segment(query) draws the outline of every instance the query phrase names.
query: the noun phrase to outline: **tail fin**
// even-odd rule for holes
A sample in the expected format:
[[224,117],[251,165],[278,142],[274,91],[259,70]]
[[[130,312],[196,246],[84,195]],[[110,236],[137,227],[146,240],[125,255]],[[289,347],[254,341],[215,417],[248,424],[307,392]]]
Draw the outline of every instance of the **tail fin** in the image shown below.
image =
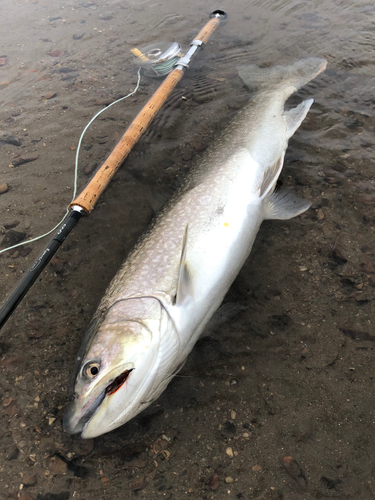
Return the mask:
[[261,68],[254,64],[242,66],[238,68],[239,75],[245,85],[251,89],[255,88],[266,88],[280,86],[285,87],[286,91],[290,95],[321,73],[326,67],[327,61],[323,59],[311,57],[297,61],[287,66],[280,65],[267,68]]

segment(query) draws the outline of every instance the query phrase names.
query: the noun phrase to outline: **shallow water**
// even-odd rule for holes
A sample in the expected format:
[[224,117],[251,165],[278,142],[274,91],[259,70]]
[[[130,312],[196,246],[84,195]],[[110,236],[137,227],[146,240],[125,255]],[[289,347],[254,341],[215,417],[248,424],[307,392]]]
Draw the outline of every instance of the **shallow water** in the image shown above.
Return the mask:
[[[178,41],[186,48],[216,7],[227,11],[229,16],[196,59],[154,123],[126,161],[88,219],[82,220],[1,333],[0,498],[81,498],[122,498],[133,495],[143,498],[234,498],[275,499],[316,498],[365,499],[374,497],[374,416],[373,301],[375,297],[374,218],[375,195],[374,168],[374,5],[364,2],[323,1],[185,2],[82,2],[1,0],[0,9],[1,54],[0,65],[0,183],[7,183],[9,191],[0,195],[1,223],[6,241],[37,236],[57,224],[71,198],[75,150],[82,128],[101,107],[134,89],[138,76],[129,50],[163,40]],[[304,123],[290,141],[281,181],[314,203],[311,209],[297,220],[264,222],[252,253],[226,298],[248,308],[199,342],[183,370],[157,402],[130,423],[105,436],[88,442],[65,435],[60,425],[73,361],[83,334],[108,283],[157,210],[173,192],[206,147],[250,96],[237,75],[237,66],[248,63],[263,65],[285,64],[307,56],[325,57],[328,63],[327,71],[291,98],[290,105],[310,96],[316,100]],[[105,111],[87,132],[80,157],[79,187],[83,189],[95,167],[99,165],[160,82],[142,77],[139,93]],[[1,298],[8,294],[46,245],[41,240],[14,253],[1,254]],[[17,155],[37,160],[9,169]]]

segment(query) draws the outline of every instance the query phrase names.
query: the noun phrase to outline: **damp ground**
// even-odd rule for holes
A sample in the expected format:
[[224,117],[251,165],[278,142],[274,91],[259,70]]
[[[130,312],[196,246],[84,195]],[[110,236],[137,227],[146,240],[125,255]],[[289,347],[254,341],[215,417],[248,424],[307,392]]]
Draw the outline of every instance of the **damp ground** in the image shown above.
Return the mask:
[[[375,399],[374,394],[375,205],[373,4],[362,2],[218,2],[153,2],[2,0],[1,7],[0,104],[0,185],[2,247],[40,235],[59,221],[72,197],[74,157],[80,132],[97,111],[135,88],[138,73],[129,50],[162,40],[179,41],[185,48],[215,7],[228,10],[229,18],[195,61],[151,127],[123,165],[89,218],[82,220],[1,332],[0,435],[0,498],[29,500],[108,499],[246,499],[283,500],[328,498],[362,500],[374,498]],[[265,66],[289,62],[309,55],[327,58],[328,70],[290,100],[291,107],[306,97],[316,99],[309,115],[290,142],[280,181],[314,203],[309,211],[294,220],[264,222],[251,255],[224,300],[244,306],[239,316],[221,325],[197,343],[184,368],[155,403],[128,424],[105,436],[86,441],[63,433],[62,417],[74,360],[84,332],[112,276],[160,207],[166,202],[200,156],[250,96],[237,76],[237,66],[251,62]],[[161,82],[143,77],[138,94],[104,112],[87,132],[80,157],[79,185],[82,189],[140,109]],[[46,242],[40,241],[1,255],[1,300],[10,293],[43,249]]]

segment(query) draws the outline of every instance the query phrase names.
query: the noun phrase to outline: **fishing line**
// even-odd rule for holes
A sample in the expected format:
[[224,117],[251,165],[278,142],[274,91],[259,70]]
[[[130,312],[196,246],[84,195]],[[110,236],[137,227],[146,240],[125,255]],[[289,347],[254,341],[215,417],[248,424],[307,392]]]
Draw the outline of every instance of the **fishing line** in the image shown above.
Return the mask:
[[[69,205],[70,212],[68,217],[64,216],[63,221],[42,253],[25,274],[21,281],[7,299],[0,310],[0,329],[2,328],[63,243],[82,217],[87,216],[92,212],[100,197],[122,164],[145,132],[182,78],[196,54],[204,47],[221,22],[227,18],[227,14],[221,10],[215,10],[209,15],[209,19],[192,41],[186,53],[180,57],[171,71],[135,117],[104,162],[80,194]],[[150,58],[140,52],[144,62]],[[157,64],[164,64],[167,60],[159,60]],[[139,59],[137,66],[141,66]],[[174,57],[178,54],[174,54],[170,57]]]
[[[98,112],[89,122],[84,129],[78,142],[77,150],[75,160],[74,180],[73,193],[71,203],[75,200],[77,192],[78,176],[78,159],[82,141],[86,131],[96,118],[103,112],[115,104],[135,94],[139,88],[141,76],[141,69],[145,76],[156,78],[163,77],[170,73],[175,65],[183,55],[181,47],[177,42],[160,42],[147,46],[140,50],[136,48],[130,49],[135,57],[133,61],[138,67],[138,78],[135,90],[110,104]],[[62,219],[49,231],[41,235],[31,239],[0,250],[0,254],[6,251],[11,250],[30,243],[34,242],[47,236],[54,232],[65,220],[70,212],[69,205]]]
[[[98,116],[112,106],[125,99],[133,95],[138,91],[141,78],[141,67],[139,67],[138,72],[138,78],[137,83],[135,88],[132,92],[125,96],[115,101],[99,111],[94,116],[89,122],[84,129],[81,135],[78,143],[77,150],[75,158],[74,179],[73,193],[71,201],[72,203],[76,197],[77,192],[78,176],[78,166],[79,154],[82,142],[84,135],[89,127]],[[0,254],[9,250],[34,242],[47,236],[54,232],[66,219],[70,212],[69,206],[63,217],[51,230],[46,233],[31,239],[0,250]],[[159,69],[162,71],[162,68]]]

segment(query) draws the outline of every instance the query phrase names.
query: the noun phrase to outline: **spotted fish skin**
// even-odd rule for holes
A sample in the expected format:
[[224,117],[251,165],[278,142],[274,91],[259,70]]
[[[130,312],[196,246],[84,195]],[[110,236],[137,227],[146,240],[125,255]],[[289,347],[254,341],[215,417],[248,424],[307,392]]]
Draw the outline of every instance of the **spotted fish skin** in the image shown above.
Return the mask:
[[[90,329],[84,340],[78,358],[72,388],[73,395],[64,416],[64,428],[71,433],[80,432],[83,438],[94,437],[114,429],[132,418],[158,397],[182,365],[211,317],[218,307],[248,256],[262,221],[266,219],[289,219],[305,211],[311,205],[285,190],[275,192],[276,182],[281,172],[288,141],[305,117],[314,100],[308,99],[290,111],[284,111],[285,102],[289,96],[325,69],[326,63],[323,59],[308,58],[289,65],[263,69],[250,65],[239,69],[239,75],[248,87],[258,89],[251,101],[239,112],[214,144],[206,151],[179,192],[157,218],[115,276],[100,304]],[[102,393],[124,370],[131,370],[126,380],[113,395]],[[95,361],[100,368],[96,375],[87,377],[87,368]]]

